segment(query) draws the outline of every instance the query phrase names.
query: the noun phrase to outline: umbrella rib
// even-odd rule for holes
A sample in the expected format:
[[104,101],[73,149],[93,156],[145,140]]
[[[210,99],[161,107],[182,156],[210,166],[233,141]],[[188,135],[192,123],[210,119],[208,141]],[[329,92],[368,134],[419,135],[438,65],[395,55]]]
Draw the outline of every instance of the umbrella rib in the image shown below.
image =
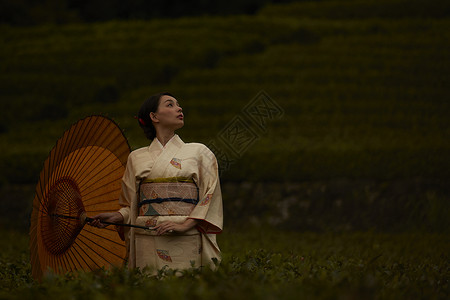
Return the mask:
[[[113,143],[114,139],[110,137],[111,133],[113,132],[115,128],[118,128],[115,126],[109,126],[112,124],[110,123],[111,124],[106,124],[106,128],[104,128],[101,134],[97,138],[96,142],[106,146],[103,148],[107,148],[109,151],[109,146]],[[101,124],[99,125],[102,125],[108,120],[104,119],[102,119],[100,120]],[[108,138],[110,139],[109,143],[105,143]]]
[[[107,192],[103,192],[105,193],[95,195],[89,198],[83,197],[83,202],[85,203],[91,200],[96,199],[98,198],[121,190],[121,188],[116,188],[118,189],[111,190]],[[118,200],[116,196],[114,199],[107,199],[107,201],[105,201],[94,203],[95,204],[105,203],[108,202],[116,200]],[[88,205],[85,205],[85,207],[92,205],[92,204]],[[97,190],[92,190],[95,191]]]
[[[77,153],[73,155],[73,159],[70,162],[67,168],[70,171],[66,173],[68,177],[74,165],[76,166],[79,158],[80,156],[80,151],[77,152]],[[79,142],[79,140],[77,137],[81,134],[82,136],[85,132],[82,128],[84,123],[82,123],[77,126],[76,127],[76,134],[74,134],[74,137],[70,140],[73,140]],[[76,147],[75,146],[73,150],[81,148],[80,147],[80,145],[83,145],[83,142],[80,142]]]
[[[54,158],[53,160],[54,152],[57,150],[53,151],[53,149],[49,154],[49,156],[45,162],[44,165],[44,176],[45,180],[44,185],[42,192],[43,192],[43,196],[42,201],[40,201],[42,207],[47,214],[47,197],[43,197],[48,195],[49,187],[51,183],[50,181],[51,177],[51,173],[50,171],[53,164]],[[48,166],[48,168],[45,167]]]
[[72,255],[73,255],[72,251],[73,247],[73,244],[72,247],[69,248],[67,252],[66,250],[66,255],[64,255],[66,258],[71,271],[77,270],[78,268],[74,262]]
[[[94,231],[90,231],[86,229],[84,231],[93,235],[99,237],[112,243],[116,244],[120,246],[125,246],[121,243],[119,243],[111,239],[105,237],[93,232]],[[87,238],[86,235],[85,237]]]
[[[77,248],[79,248],[93,263],[97,265],[97,267],[101,267],[84,251],[83,247],[80,246],[77,241],[79,241],[82,243],[84,242],[79,239],[78,237],[73,244],[70,250],[72,254],[72,249],[73,251],[73,255],[75,260],[78,264],[80,267],[80,269],[84,269],[81,263],[78,258],[78,257],[84,262],[85,266],[92,270],[92,269],[89,263],[85,260],[83,255],[81,254]],[[76,256],[75,254],[76,252]]]
[[[123,260],[123,258],[119,255],[113,252],[99,244],[96,243],[88,237],[83,234],[80,233],[80,237],[81,236],[85,238],[91,242],[97,245],[108,252],[117,257]],[[103,239],[108,240],[112,242],[114,242],[110,240],[103,237],[102,237]],[[91,250],[93,250],[95,252],[92,248]],[[96,253],[98,254],[97,251]],[[106,262],[106,259],[105,260]]]
[[[91,172],[90,176],[91,174],[90,178],[96,178],[98,174],[99,174],[109,167],[109,164],[106,164],[103,168],[97,171],[93,176]],[[89,182],[91,181],[85,181],[86,177],[84,177],[82,181],[81,179],[80,186],[80,190],[83,186],[83,188],[87,188],[91,186],[92,186],[93,183],[92,183],[86,187],[85,186]],[[116,156],[111,152],[109,152],[107,156],[103,158],[99,163],[98,161],[96,167],[101,165],[104,162],[112,155]],[[119,167],[115,169],[111,172],[107,173],[105,176],[110,174],[114,172],[121,167],[123,166],[121,164],[120,167]],[[98,182],[102,178],[98,178],[94,183]],[[100,155],[100,154],[96,157],[98,158]]]
[[[83,165],[80,165],[79,172],[76,173],[79,182],[77,183],[81,191],[82,187],[82,182],[85,181],[86,177],[88,176],[92,177],[92,173],[90,173],[86,174],[84,169],[86,168],[84,167],[90,163],[91,163],[90,167],[93,169],[96,169],[100,163],[97,162],[98,158],[100,157],[101,153],[98,148],[93,152],[91,156],[86,155],[83,160]],[[97,164],[93,165],[94,161]]]
[[45,265],[50,266],[50,269],[51,267],[53,271],[55,271],[54,268],[54,257],[53,255],[49,255],[48,257],[47,255],[47,261]]
[[[100,144],[100,143],[105,141],[108,136],[110,132],[114,131],[115,127],[109,126],[108,131],[109,132],[102,132],[102,136],[101,134],[100,137],[102,139],[94,140]],[[110,150],[109,147],[113,142],[116,139],[110,138],[110,142],[107,144],[105,144],[102,148],[106,149],[110,152],[107,157],[109,157],[109,155],[113,154],[113,151]],[[96,158],[100,157],[99,156],[98,154]],[[103,119],[101,122],[103,123]],[[103,159],[102,163],[104,161]],[[112,149],[115,150],[117,149]],[[97,165],[99,165],[98,163]]]
[[[92,146],[90,141],[89,139],[90,135],[89,134],[90,130],[87,129],[94,125],[95,125],[95,119],[91,116],[87,121],[87,122],[80,124],[81,129],[81,137],[83,137],[83,139],[80,143],[80,145],[84,145],[83,149],[77,153],[77,159],[76,157],[77,164],[74,165],[76,166],[73,171],[68,174],[70,176],[76,177],[83,169],[86,163],[87,163],[86,159],[87,155],[84,155],[84,152],[87,151],[88,146]],[[81,158],[81,163],[78,163],[79,158]]]
[[[36,190],[36,197],[38,200],[41,208],[43,206],[44,196],[44,192],[45,184],[44,180],[41,180],[41,175],[43,179],[47,179],[45,176],[46,171],[45,164],[45,160],[44,162],[44,166],[39,178],[39,185],[38,183],[39,189],[39,195],[37,192],[37,187]],[[39,211],[40,211],[39,207],[38,210]],[[40,196],[42,197],[39,197]]]
[[[46,184],[47,195],[48,193],[49,186],[53,184],[52,172],[56,167],[55,163],[56,163],[57,158],[55,158],[55,153],[59,150],[58,148],[54,148],[50,153],[48,160],[49,164],[49,168],[48,169],[49,173],[48,173],[46,178],[49,180],[47,186]],[[58,141],[56,147],[57,147],[59,140]]]
[[[58,241],[59,239],[60,241],[60,234],[56,233],[58,232],[46,231],[48,232],[42,233],[42,238],[45,240],[47,240],[47,243],[45,243],[46,247],[52,249],[57,249]],[[52,240],[53,242],[49,244],[49,240]]]
[[[71,141],[69,138],[74,129],[72,126],[70,129],[65,132],[61,140],[58,141],[57,144],[62,144],[62,147],[58,147],[57,150],[57,156],[55,160],[54,161],[54,167],[50,170],[52,170],[56,171],[55,176],[53,176],[54,180],[60,178],[60,173],[63,168],[62,169],[61,162],[65,164],[64,158],[65,158],[68,151],[69,144]],[[54,183],[55,182],[52,182],[52,187]],[[69,139],[69,142],[66,141]]]
[[72,148],[74,144],[77,139],[75,138],[77,135],[79,130],[79,126],[75,126],[68,130],[64,135],[66,142],[68,139],[68,142],[64,143],[63,146],[62,151],[65,155],[59,159],[63,162],[59,162],[57,169],[56,178],[61,178],[61,176],[65,173],[67,161],[65,158],[70,154],[73,148]]
[[[112,170],[108,173],[101,177],[97,175],[99,174],[109,167],[109,164],[105,164],[107,165],[101,169],[97,171],[97,173],[93,175],[89,174],[91,178],[95,178],[98,177],[97,181],[92,181],[86,180],[86,177],[84,177],[80,180],[79,185],[80,189],[87,189],[104,178],[104,177],[114,173],[122,167],[124,166],[121,163],[117,168]],[[118,159],[118,158],[114,153],[110,151],[106,157],[104,158],[99,162],[97,162],[96,166],[92,169],[96,169],[96,167],[101,165],[104,162],[112,155],[116,158]],[[95,161],[99,157],[101,153],[97,154],[94,160]],[[120,179],[122,175],[120,177],[116,179],[116,181]],[[92,157],[95,157],[92,154],[91,159],[92,161]],[[94,190],[89,193],[96,191]],[[85,165],[87,162],[86,160]]]
[[57,273],[60,273],[60,271],[65,270],[63,271],[68,271],[67,265],[65,259],[64,260],[64,255],[59,255],[61,256],[55,256],[56,261],[58,264],[58,268],[59,266]]
[[[42,185],[44,184],[43,180],[39,180],[39,184],[36,187],[36,195],[35,197],[38,201],[40,205],[41,207],[43,203],[43,201],[42,203],[44,197],[43,194],[43,187]],[[45,171],[41,171],[40,177],[41,179],[41,177]],[[45,163],[44,161],[44,165],[45,167]],[[33,203],[35,202],[34,200]],[[38,211],[40,210],[39,208]]]
[[[92,259],[82,246],[77,243],[74,243],[85,255],[88,258],[99,268],[101,267],[96,261]],[[91,248],[83,241],[79,238],[78,241],[86,246],[96,254],[102,258],[100,255]],[[81,259],[86,263],[87,267],[89,267],[92,271],[91,265],[85,260],[84,256],[80,255]]]
[[[38,210],[38,211],[42,212],[41,214],[41,218],[44,215],[48,215],[48,209],[46,204],[47,203],[43,201],[44,199],[41,200],[39,197],[38,200],[40,205],[35,206],[34,204],[33,207],[33,211],[36,207]],[[37,217],[39,218],[39,213]]]
[[[86,155],[83,153],[87,150],[87,146],[89,146],[89,143],[87,142],[88,136],[88,134],[84,134],[87,132],[87,129],[91,123],[92,119],[94,118],[90,118],[87,123],[88,124],[83,123],[79,126],[84,128],[83,129],[82,134],[83,139],[80,143],[80,145],[85,145],[82,150],[77,153],[77,159],[76,157],[77,164],[75,164],[76,167],[68,174],[71,176],[76,177],[77,174],[78,176],[78,169],[81,173],[81,171],[86,163],[82,164],[86,159]],[[78,163],[79,159],[81,159],[80,163]],[[82,126],[85,125],[84,127]]]
[[77,242],[78,238],[73,244],[70,250],[72,255],[73,255],[74,260],[78,263],[79,267],[79,269],[84,269],[82,264],[79,260],[78,258],[80,258],[81,261],[84,262],[85,265],[90,268],[90,266],[84,258],[77,248],[80,248],[84,253],[84,254],[90,258],[87,254]]
[[[122,191],[121,190],[121,187],[118,187],[118,188],[107,191],[100,194],[95,194],[88,198],[84,197],[84,194],[83,197],[83,201],[85,205],[84,204],[85,207],[96,204],[105,203],[113,201],[118,201],[118,192]],[[114,194],[112,199],[107,199],[109,198],[103,199],[105,201],[101,201],[89,204],[86,204],[86,202],[90,202],[90,201],[98,199],[98,198],[110,195],[110,194]],[[95,190],[93,190],[93,192],[97,190],[99,190],[97,189]],[[91,194],[91,193],[92,192],[88,193]]]
[[[112,263],[107,260],[99,253],[92,248],[84,241],[81,238],[84,238],[88,240],[97,245],[99,245],[93,242],[88,238],[83,235],[80,234],[80,238],[79,238],[80,243],[82,243],[87,247],[100,258],[107,263],[111,265]],[[97,266],[98,268],[102,267],[90,256],[89,256],[81,246],[82,245],[78,245],[83,252],[89,257],[91,261],[93,261]]]
[[[106,174],[99,179],[94,182],[90,182],[92,183],[90,185],[85,187],[85,190],[89,188],[101,180],[105,177],[116,172],[118,170],[122,168],[121,164],[120,167],[117,168]],[[83,195],[86,196],[96,191],[99,188],[95,189],[94,189]],[[110,181],[117,181],[121,179],[122,175],[120,176],[117,177],[119,178],[115,178],[112,180]],[[114,191],[120,190],[120,185],[117,189],[111,190]],[[105,192],[104,194],[98,195],[100,196],[111,192]],[[91,199],[93,198],[89,198],[87,199]],[[85,199],[87,198],[82,197]],[[95,197],[97,197],[96,195]]]
[[[71,189],[67,189],[66,182],[63,187],[65,192],[70,191],[71,191],[71,194],[69,196],[67,193],[63,193],[58,195],[60,200],[61,199],[64,200],[65,203],[73,204],[71,203],[74,201],[70,201],[74,198],[75,198],[72,190]],[[48,205],[43,205],[43,203],[41,203],[41,207],[43,208],[45,213],[48,215],[49,215]],[[70,197],[71,196],[73,197]]]
[[[79,158],[80,160],[77,159],[77,167],[72,170],[71,171],[69,174],[70,177],[76,179],[78,179],[79,175],[82,174],[83,171],[85,167],[88,163],[90,158],[89,155],[89,154],[92,149],[93,148],[89,148],[89,150],[87,145],[79,152],[81,152]],[[87,152],[86,156],[85,154],[84,156],[84,152]],[[90,147],[92,147],[93,146],[88,146]]]

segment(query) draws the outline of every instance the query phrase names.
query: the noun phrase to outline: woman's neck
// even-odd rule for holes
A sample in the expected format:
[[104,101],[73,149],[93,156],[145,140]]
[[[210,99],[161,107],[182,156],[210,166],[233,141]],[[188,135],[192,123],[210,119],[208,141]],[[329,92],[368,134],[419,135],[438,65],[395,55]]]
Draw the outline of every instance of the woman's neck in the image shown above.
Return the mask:
[[161,144],[164,146],[165,146],[170,139],[175,135],[175,132],[172,130],[157,130],[157,132],[156,136]]

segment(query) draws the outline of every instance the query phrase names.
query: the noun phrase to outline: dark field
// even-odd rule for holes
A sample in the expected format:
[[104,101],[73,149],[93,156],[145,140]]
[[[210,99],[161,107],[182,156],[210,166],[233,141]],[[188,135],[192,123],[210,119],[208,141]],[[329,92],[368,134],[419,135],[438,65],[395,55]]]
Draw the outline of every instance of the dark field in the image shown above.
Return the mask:
[[175,276],[171,270],[162,271],[157,277],[146,276],[145,272],[132,272],[122,269],[56,276],[48,275],[39,284],[31,278],[26,236],[16,232],[2,232],[3,250],[0,257],[1,294],[1,299],[57,299],[69,297],[75,299],[146,299],[149,295],[169,299],[264,299],[298,299],[303,297],[309,299],[449,299],[449,256],[450,244],[446,235],[413,233],[405,234],[380,234],[371,232],[339,234],[300,233],[277,231],[266,229],[227,231],[218,238],[225,257],[218,272],[191,270]]

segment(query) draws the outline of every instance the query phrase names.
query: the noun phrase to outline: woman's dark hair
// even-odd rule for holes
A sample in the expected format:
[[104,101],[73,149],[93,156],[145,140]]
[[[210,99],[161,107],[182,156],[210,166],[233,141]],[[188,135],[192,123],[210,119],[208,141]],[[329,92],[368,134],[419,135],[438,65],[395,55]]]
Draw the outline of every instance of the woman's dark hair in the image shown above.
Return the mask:
[[150,117],[150,112],[156,112],[158,108],[160,102],[160,98],[165,95],[169,96],[174,97],[172,94],[166,92],[160,93],[151,96],[143,103],[139,110],[138,115],[138,119],[140,127],[144,130],[144,133],[151,142],[156,136],[156,130],[154,126]]

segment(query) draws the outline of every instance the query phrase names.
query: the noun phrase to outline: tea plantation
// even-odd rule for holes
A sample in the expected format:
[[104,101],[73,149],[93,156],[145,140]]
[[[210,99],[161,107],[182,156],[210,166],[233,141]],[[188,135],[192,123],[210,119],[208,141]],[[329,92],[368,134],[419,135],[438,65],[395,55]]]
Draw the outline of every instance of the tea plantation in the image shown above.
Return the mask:
[[[450,2],[441,0],[344,1],[324,0],[268,4],[253,15],[213,16],[43,25],[31,27],[0,26],[0,99],[2,105],[0,123],[0,169],[1,215],[0,298],[81,298],[104,299],[162,297],[166,298],[273,299],[449,299],[450,127],[450,54]],[[40,282],[31,279],[27,233],[33,191],[45,158],[63,132],[79,119],[95,114],[107,115],[119,124],[133,149],[149,144],[133,117],[146,97],[160,91],[169,91],[175,95],[183,108],[186,125],[178,133],[185,142],[202,142],[214,149],[222,168],[221,179],[224,199],[225,231],[218,239],[225,257],[216,273],[194,269],[177,275],[165,269],[155,279],[142,272],[122,269],[56,276],[50,275]],[[262,109],[262,122],[255,122],[248,113],[262,97],[272,106]],[[241,143],[231,147],[223,137],[241,121]]]

